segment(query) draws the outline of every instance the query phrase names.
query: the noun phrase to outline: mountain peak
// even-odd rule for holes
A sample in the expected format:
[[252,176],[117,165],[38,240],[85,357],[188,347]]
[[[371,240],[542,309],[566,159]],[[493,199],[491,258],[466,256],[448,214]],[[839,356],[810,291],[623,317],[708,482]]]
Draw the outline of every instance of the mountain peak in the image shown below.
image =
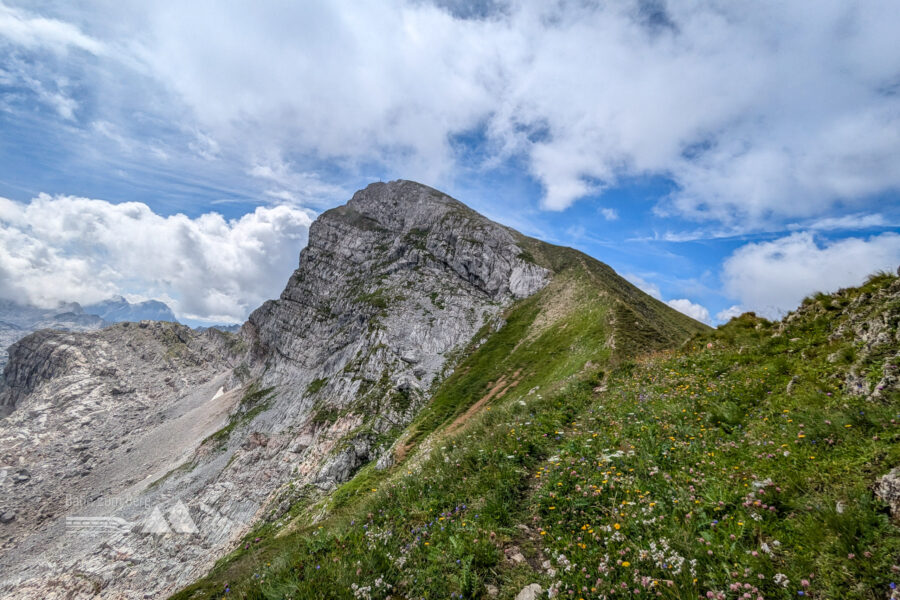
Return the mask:
[[499,230],[505,228],[490,221],[464,204],[437,190],[423,184],[407,180],[397,180],[389,182],[375,182],[356,192],[346,204],[323,213],[330,217],[339,216],[353,220],[359,226],[380,226],[388,229],[408,231],[412,229],[427,230],[449,215],[465,218],[471,222],[477,221],[483,225],[489,225]]
[[398,179],[390,182],[374,182],[356,192],[347,204],[350,208],[363,212],[369,209],[379,208],[385,210],[398,210],[419,206],[434,208],[441,206],[452,205],[457,207],[466,208],[464,204],[441,192],[424,184],[409,180]]
[[83,307],[85,312],[97,315],[110,322],[151,320],[158,321],[178,321],[168,305],[156,300],[150,300],[132,303],[122,296],[117,295],[103,301]]
[[[0,439],[38,439],[28,451],[34,483],[3,507],[16,515],[7,535],[19,541],[38,527],[44,515],[67,516],[64,495],[92,494],[101,481],[108,496],[129,490],[137,472],[148,485],[140,490],[141,506],[152,506],[182,496],[189,514],[199,518],[197,538],[162,545],[138,532],[125,533],[134,562],[145,569],[127,578],[119,577],[118,564],[89,538],[43,533],[54,545],[50,553],[97,575],[109,595],[137,589],[155,597],[200,575],[264,513],[279,519],[291,506],[329,493],[370,463],[374,469],[389,470],[411,452],[428,452],[425,438],[461,427],[455,419],[478,412],[488,401],[511,397],[522,400],[583,372],[597,379],[599,371],[640,351],[673,346],[704,327],[634,288],[604,265],[577,251],[545,244],[492,221],[441,192],[412,181],[376,182],[353,195],[346,205],[322,213],[312,225],[297,268],[280,297],[255,310],[237,336],[213,330],[198,332],[174,323],[123,323],[92,334],[40,333],[21,340],[14,349],[0,403],[13,411],[0,426]],[[30,563],[18,553],[0,557],[0,567],[34,582],[32,598],[45,597],[43,583],[54,576],[43,553]],[[81,422],[88,407],[103,410],[104,418],[91,422],[90,437],[70,423]],[[146,516],[133,504],[105,514],[129,522]],[[75,471],[88,474],[61,487],[53,475]],[[84,448],[89,464],[69,447]],[[125,452],[103,445],[114,438]]]

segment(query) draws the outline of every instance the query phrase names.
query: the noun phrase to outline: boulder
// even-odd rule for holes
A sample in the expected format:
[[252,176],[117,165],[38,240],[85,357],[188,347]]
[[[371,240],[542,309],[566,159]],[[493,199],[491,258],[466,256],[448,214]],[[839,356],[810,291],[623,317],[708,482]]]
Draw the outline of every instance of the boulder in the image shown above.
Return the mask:
[[893,469],[878,480],[875,487],[875,495],[889,505],[892,517],[896,519],[900,519],[900,466]]
[[516,597],[516,600],[536,600],[539,598],[543,591],[542,587],[538,584],[534,583],[523,588]]

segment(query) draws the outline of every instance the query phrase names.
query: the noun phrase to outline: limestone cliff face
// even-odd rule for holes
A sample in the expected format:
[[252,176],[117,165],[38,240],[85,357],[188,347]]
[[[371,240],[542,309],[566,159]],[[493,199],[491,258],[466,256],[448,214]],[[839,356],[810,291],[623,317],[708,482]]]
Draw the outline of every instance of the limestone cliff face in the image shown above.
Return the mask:
[[[93,334],[35,334],[14,345],[0,404],[15,410],[0,423],[0,499],[0,541],[0,598],[139,598],[163,596],[200,576],[259,519],[277,519],[292,502],[329,491],[371,460],[387,465],[389,441],[417,414],[437,382],[452,369],[455,355],[479,333],[499,324],[501,312],[513,302],[543,288],[551,273],[530,261],[511,230],[490,221],[438,191],[409,181],[372,184],[343,206],[324,213],[311,227],[308,245],[281,297],[256,309],[237,337],[217,332],[199,333],[174,324],[119,325]],[[93,531],[84,517],[96,517]]]
[[[470,340],[478,330],[514,300],[532,294],[549,281],[549,272],[519,257],[523,252],[508,229],[492,222],[438,191],[412,182],[376,183],[355,194],[348,204],[325,213],[311,226],[308,246],[302,252],[299,266],[278,301],[267,302],[252,314],[244,331],[251,343],[264,386],[276,385],[287,409],[294,413],[306,411],[312,403],[375,417],[377,429],[408,421],[446,364],[448,354]],[[411,400],[402,415],[397,399]]]

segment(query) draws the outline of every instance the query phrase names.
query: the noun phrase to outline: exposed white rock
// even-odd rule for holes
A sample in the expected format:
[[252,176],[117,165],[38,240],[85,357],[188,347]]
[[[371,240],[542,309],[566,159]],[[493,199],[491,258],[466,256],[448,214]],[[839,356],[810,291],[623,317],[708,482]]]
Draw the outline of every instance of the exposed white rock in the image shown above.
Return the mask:
[[539,584],[533,583],[523,588],[516,596],[516,600],[536,600],[540,597],[543,592],[542,588]]

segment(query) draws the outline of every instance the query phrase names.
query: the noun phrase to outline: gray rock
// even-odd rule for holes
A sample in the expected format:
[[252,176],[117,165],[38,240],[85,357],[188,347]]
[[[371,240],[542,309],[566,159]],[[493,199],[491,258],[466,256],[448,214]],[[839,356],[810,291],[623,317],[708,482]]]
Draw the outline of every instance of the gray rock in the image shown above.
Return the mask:
[[900,519],[900,466],[893,469],[878,480],[875,487],[875,495],[889,506],[892,517],[896,519]]
[[[151,301],[133,304],[123,298],[118,297],[99,304],[83,307],[76,303],[66,303],[55,308],[47,309],[0,299],[0,372],[4,368],[8,358],[6,350],[12,344],[33,332],[44,329],[50,329],[62,331],[94,331],[110,325],[117,321],[147,318],[152,314],[158,320],[176,320],[168,306],[158,301]],[[0,416],[4,413],[0,407]],[[114,311],[107,310],[114,307]]]
[[[299,496],[297,490],[331,491],[371,460],[386,468],[394,461],[389,449],[372,447],[377,435],[409,424],[428,399],[430,389],[453,368],[446,358],[457,355],[486,323],[502,326],[499,316],[514,300],[534,293],[549,282],[550,272],[525,259],[518,233],[490,221],[438,191],[409,181],[374,184],[355,194],[347,205],[322,213],[310,228],[308,244],[281,296],[255,310],[237,336],[212,329],[200,332],[176,324],[143,321],[137,327],[124,323],[92,333],[37,332],[13,346],[0,401],[12,413],[0,423],[0,448],[15,448],[15,454],[0,454],[0,463],[34,465],[33,480],[10,495],[11,478],[0,484],[0,497],[13,497],[12,539],[0,552],[0,572],[17,574],[0,585],[0,597],[40,598],[83,590],[85,574],[111,598],[165,597],[204,574],[258,519],[282,515]],[[134,526],[102,535],[76,535],[42,521],[42,514],[54,514],[56,524],[65,516],[116,518]],[[196,526],[196,534],[158,534],[177,501]],[[252,407],[241,402],[250,382],[272,394],[249,396]],[[126,562],[110,547],[127,554]]]
[[536,600],[540,597],[543,592],[542,588],[539,584],[533,583],[523,588],[517,595],[515,600]]
[[4,511],[0,516],[0,523],[5,524],[10,523],[16,519],[16,514],[11,511]]

